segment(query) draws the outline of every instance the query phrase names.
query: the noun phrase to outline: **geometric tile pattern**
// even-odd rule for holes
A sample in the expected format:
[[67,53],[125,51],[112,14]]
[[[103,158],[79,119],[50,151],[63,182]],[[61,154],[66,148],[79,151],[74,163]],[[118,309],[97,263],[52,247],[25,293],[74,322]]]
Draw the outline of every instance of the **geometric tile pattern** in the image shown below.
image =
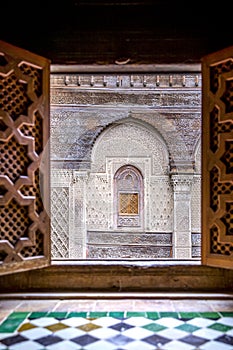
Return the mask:
[[25,350],[72,350],[76,349],[83,350],[153,350],[157,349],[170,350],[233,350],[233,312],[113,312],[12,312],[0,325],[0,349]]

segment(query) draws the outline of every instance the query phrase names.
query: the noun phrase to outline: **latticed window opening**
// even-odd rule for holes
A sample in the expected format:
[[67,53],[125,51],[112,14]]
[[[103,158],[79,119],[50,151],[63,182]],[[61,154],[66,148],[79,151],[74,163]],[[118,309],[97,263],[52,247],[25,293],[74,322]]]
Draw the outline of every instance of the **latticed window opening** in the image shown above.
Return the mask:
[[126,215],[130,215],[137,214],[139,213],[138,202],[138,198],[139,194],[137,193],[120,193],[119,196],[119,206],[120,206],[119,210],[119,214]]
[[115,194],[115,198],[114,198],[116,209],[116,227],[141,227],[143,220],[142,221],[143,195],[143,178],[141,172],[135,167],[131,165],[125,165],[118,169],[114,176]]

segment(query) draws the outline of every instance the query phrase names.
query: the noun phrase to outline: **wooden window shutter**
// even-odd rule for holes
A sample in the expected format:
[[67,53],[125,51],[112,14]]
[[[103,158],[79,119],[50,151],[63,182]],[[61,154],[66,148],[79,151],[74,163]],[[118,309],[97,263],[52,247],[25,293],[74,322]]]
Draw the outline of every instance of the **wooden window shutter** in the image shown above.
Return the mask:
[[233,46],[217,52],[208,55],[202,58],[203,91],[202,140],[202,233],[202,263],[211,266],[233,268]]
[[0,274],[20,271],[42,267],[50,264],[50,219],[49,210],[50,206],[49,171],[49,91],[50,61],[13,45],[0,41],[0,158],[1,162],[0,169],[0,218],[1,222],[0,243]]

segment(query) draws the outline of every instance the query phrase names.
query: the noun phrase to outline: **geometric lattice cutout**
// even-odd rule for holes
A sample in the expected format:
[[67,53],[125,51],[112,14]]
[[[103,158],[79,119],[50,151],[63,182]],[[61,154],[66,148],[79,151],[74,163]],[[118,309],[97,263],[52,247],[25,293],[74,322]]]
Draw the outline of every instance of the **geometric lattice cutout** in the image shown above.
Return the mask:
[[233,243],[222,242],[220,241],[220,237],[219,228],[215,225],[214,224],[210,231],[211,235],[210,234],[211,244],[211,253],[213,253],[223,255],[232,255],[233,253]]
[[27,174],[27,169],[31,162],[32,162],[28,157],[27,152],[28,154],[27,146],[21,145],[18,143],[14,137],[13,137],[7,142],[9,143],[3,143],[1,146],[0,152],[1,162],[1,166],[0,170],[1,174],[5,174],[12,182],[16,182],[19,177],[22,176],[26,176]]
[[16,120],[21,114],[26,115],[28,114],[28,108],[32,102],[28,96],[27,92],[28,86],[25,82],[19,81],[18,77],[13,73],[5,77],[0,75],[0,88],[1,94],[0,105],[0,109],[10,114],[12,119]]
[[43,120],[39,112],[36,112],[35,115],[34,122],[32,125],[24,124],[22,126],[20,130],[25,136],[29,137],[33,137],[35,141],[35,151],[37,154],[39,156],[43,149],[43,136],[42,138],[43,132]]
[[17,271],[47,266],[50,262],[50,219],[47,212],[49,187],[49,160],[45,159],[41,170],[41,156],[49,138],[49,94],[49,61],[41,57],[24,50],[1,41],[0,46],[0,139],[1,146],[0,151],[1,162],[0,171],[0,203],[1,207],[0,214],[1,223],[0,242],[0,265],[1,273],[9,273],[13,270]]
[[225,213],[221,218],[221,220],[225,226],[226,230],[225,234],[228,235],[233,235],[233,202],[227,202],[226,205],[226,209]]
[[138,193],[120,193],[120,200],[119,198],[120,206],[120,214],[126,214],[124,215],[131,214],[138,214]]
[[219,181],[220,177],[220,171],[216,166],[211,169],[210,174],[210,183],[211,187],[210,192],[210,205],[211,209],[215,212],[220,209],[220,196],[223,195],[230,195],[233,191],[233,184],[232,182],[222,181],[224,182]]
[[202,70],[203,78],[203,116],[202,133],[203,137],[202,166],[202,230],[203,234],[202,259],[203,263],[213,266],[233,268],[233,118],[232,114],[233,110],[233,46],[210,55],[203,58]]
[[0,216],[1,220],[1,225],[5,229],[0,231],[0,239],[8,241],[12,246],[16,245],[20,238],[24,237],[28,237],[28,230],[33,221],[29,217],[28,208],[30,207],[26,206],[21,206],[13,199],[9,204],[1,208]]
[[43,85],[43,78],[42,74],[43,72],[41,68],[37,67],[37,68],[27,63],[27,65],[24,61],[23,63],[19,65],[20,69],[22,72],[24,74],[30,77],[33,85],[32,88],[38,99],[42,94],[43,90],[42,91]]

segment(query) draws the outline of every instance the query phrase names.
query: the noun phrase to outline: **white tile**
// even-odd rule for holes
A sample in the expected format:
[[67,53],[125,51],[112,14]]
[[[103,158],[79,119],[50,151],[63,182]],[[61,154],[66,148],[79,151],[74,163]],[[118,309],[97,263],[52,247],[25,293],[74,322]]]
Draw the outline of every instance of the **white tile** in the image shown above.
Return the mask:
[[233,349],[232,345],[225,344],[220,342],[214,341],[210,341],[204,344],[199,348],[202,350],[231,350]]
[[52,325],[58,323],[58,320],[52,317],[40,317],[42,318],[38,318],[31,320],[30,319],[30,323],[37,326],[44,327]]
[[142,317],[131,317],[128,319],[124,320],[124,323],[126,323],[130,325],[137,326],[143,326],[147,324],[151,323],[151,320],[146,319],[148,318]]
[[41,349],[42,345],[38,343],[33,341],[28,340],[30,341],[23,341],[17,344],[11,345],[9,348],[9,349],[14,350],[23,350],[28,349],[33,350],[37,350]]
[[121,348],[127,350],[154,350],[155,348],[155,346],[151,344],[138,340],[131,342],[122,346],[118,346]]
[[9,332],[5,333],[0,333],[0,340],[2,340],[2,339],[10,337],[18,333],[14,332],[13,334],[12,332],[8,333]]
[[0,350],[7,350],[7,346],[0,343]]
[[62,320],[62,323],[68,326],[75,327],[77,327],[91,322],[85,318],[79,317],[72,317]]
[[169,328],[177,327],[177,326],[185,324],[184,323],[184,322],[178,319],[170,317],[163,317],[163,318],[156,320],[155,323],[158,324],[162,325]]
[[228,331],[227,330],[226,334],[229,335],[233,337],[233,329],[232,329]]
[[19,333],[23,336],[31,340],[34,340],[50,334],[52,334],[53,333],[49,330],[45,328],[41,327],[37,327],[35,328],[30,329],[20,332]]
[[78,336],[81,336],[87,333],[82,330],[77,328],[71,327],[69,327],[64,329],[56,331],[55,334],[57,336],[61,337],[62,339],[66,339],[66,340],[74,338]]
[[[108,342],[104,340],[99,340],[101,341],[97,341],[89,345],[85,346],[85,350],[113,350],[118,348],[119,347],[115,345]],[[65,348],[61,350],[66,350]]]
[[122,334],[125,336],[135,339],[139,340],[140,339],[150,336],[154,334],[154,332],[148,330],[140,327],[133,327],[121,333]]
[[221,323],[225,325],[233,326],[233,317],[223,317],[219,319],[218,322],[219,323]]
[[[78,345],[80,344],[75,344],[75,343],[68,340],[65,340],[58,343],[52,345],[46,346],[46,349],[51,350],[75,350],[82,349],[82,346]],[[41,346],[41,349],[43,349],[43,346]],[[27,349],[30,350],[32,349]]]
[[173,328],[169,328],[164,330],[159,331],[159,335],[173,340],[182,338],[188,335],[188,333],[184,331],[177,329]]
[[[178,341],[179,340],[175,340],[173,341],[172,341],[166,344],[161,346],[161,350],[194,350],[197,348],[192,345],[183,343]],[[211,349],[214,350],[214,349],[215,348]]]
[[119,334],[119,331],[110,328],[104,327],[100,327],[102,328],[95,329],[89,332],[91,335],[100,339],[107,339],[111,337],[113,337]]
[[223,333],[216,330],[208,328],[203,328],[198,330],[197,330],[192,333],[193,335],[205,338],[206,339],[212,340],[217,338],[218,337]]
[[197,318],[194,318],[186,322],[188,324],[194,325],[200,327],[200,328],[203,327],[207,327],[217,322],[216,320],[213,320],[200,317],[195,317]]
[[112,317],[101,317],[96,319],[92,321],[91,322],[91,323],[104,327],[109,327],[113,325],[117,324],[121,322],[119,319],[116,319]]

